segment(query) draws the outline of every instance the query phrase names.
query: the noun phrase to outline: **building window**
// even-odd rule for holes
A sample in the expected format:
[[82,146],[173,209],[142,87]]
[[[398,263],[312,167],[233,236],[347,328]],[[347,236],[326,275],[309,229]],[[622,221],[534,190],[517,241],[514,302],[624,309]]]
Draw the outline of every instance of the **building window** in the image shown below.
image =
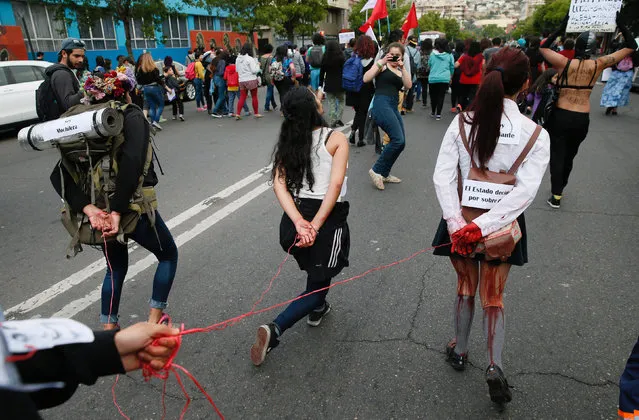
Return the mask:
[[44,5],[32,4],[18,1],[12,2],[12,6],[15,19],[22,30],[25,42],[27,42],[27,31],[30,36],[33,47],[36,51],[57,51],[63,39],[67,37],[66,27],[64,22],[55,19],[55,12],[53,8],[48,8]]
[[174,16],[169,16],[168,19],[163,22],[163,33],[165,38],[164,45],[170,48],[189,47],[189,42],[187,32],[187,28],[186,17]]
[[144,21],[140,18],[141,19],[131,19],[131,36],[132,34],[131,44],[132,48],[143,49],[156,48],[156,41],[154,37],[150,38],[146,38],[144,35],[143,28]]
[[232,25],[224,18],[219,18],[220,26],[220,30],[223,31],[229,32],[233,30],[232,27]]
[[214,25],[213,18],[209,16],[194,16],[194,29],[197,30],[214,30]]
[[104,17],[102,18],[98,18],[90,28],[87,24],[80,23],[78,24],[80,37],[86,44],[86,48],[89,50],[110,50],[117,49],[117,44],[114,23],[112,17]]

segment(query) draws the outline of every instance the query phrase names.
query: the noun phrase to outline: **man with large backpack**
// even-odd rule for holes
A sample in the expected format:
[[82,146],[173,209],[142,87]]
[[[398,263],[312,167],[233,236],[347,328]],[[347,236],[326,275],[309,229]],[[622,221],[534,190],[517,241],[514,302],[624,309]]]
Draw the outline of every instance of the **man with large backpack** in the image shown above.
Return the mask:
[[323,35],[319,33],[315,33],[312,38],[313,46],[307,50],[306,60],[310,66],[310,85],[315,91],[319,88],[320,78],[320,70],[325,50],[325,39]]
[[[87,81],[99,91],[103,85],[103,98],[93,90],[87,90],[85,100],[67,109],[60,107],[65,112],[60,116],[67,118],[87,112],[110,108],[121,114],[123,119],[123,128],[117,135],[95,139],[79,136],[77,140],[58,144],[61,157],[50,177],[52,184],[65,203],[62,220],[72,239],[66,256],[71,257],[81,250],[81,244],[100,247],[105,255],[107,268],[102,289],[101,322],[105,330],[118,329],[118,312],[122,288],[128,269],[128,253],[127,240],[132,239],[155,255],[159,262],[154,278],[148,322],[157,323],[161,319],[176,272],[178,254],[174,240],[157,210],[157,201],[154,188],[158,181],[153,165],[153,151],[151,141],[150,126],[141,109],[134,104],[124,104],[127,91],[135,88],[131,78],[126,82],[119,72],[116,76],[108,74],[91,76]],[[107,92],[108,85],[114,83],[114,79],[120,80],[123,88]],[[105,82],[97,83],[98,77]],[[59,88],[54,95],[59,95]]]
[[406,51],[409,57],[410,71],[411,72],[413,85],[405,95],[403,107],[403,111],[407,112],[411,112],[414,104],[414,96],[416,81],[416,77],[420,67],[421,66],[420,53],[417,48],[417,42],[415,36],[410,35],[408,38],[406,47]]
[[67,38],[62,41],[60,50],[58,54],[58,63],[50,66],[45,70],[45,78],[36,92],[36,107],[38,116],[41,121],[48,121],[56,119],[63,113],[72,106],[79,104],[84,95],[80,91],[80,84],[73,70],[83,69],[85,57],[85,43],[79,39],[71,38]]

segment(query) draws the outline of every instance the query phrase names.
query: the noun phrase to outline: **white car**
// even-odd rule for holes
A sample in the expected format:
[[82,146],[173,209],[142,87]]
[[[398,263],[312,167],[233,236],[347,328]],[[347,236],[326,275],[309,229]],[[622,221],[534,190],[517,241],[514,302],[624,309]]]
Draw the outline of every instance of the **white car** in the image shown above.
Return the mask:
[[35,97],[35,92],[44,79],[44,73],[45,69],[54,63],[43,61],[23,60],[25,61],[6,61],[0,62],[0,97],[4,106],[0,108],[0,127],[12,126],[33,121],[38,119],[36,110]]

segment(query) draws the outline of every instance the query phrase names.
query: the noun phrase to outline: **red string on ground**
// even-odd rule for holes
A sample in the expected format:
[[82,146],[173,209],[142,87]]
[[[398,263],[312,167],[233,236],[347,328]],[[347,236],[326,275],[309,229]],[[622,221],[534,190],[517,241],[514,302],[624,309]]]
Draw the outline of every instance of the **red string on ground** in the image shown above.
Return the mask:
[[[213,331],[218,331],[234,325],[246,318],[278,308],[309,296],[362,278],[372,273],[390,268],[407,262],[420,255],[438,248],[451,245],[450,243],[423,249],[414,253],[407,257],[397,261],[370,269],[358,275],[333,283],[328,286],[264,308],[256,310],[257,306],[262,302],[266,295],[271,289],[275,281],[280,275],[283,267],[290,257],[294,243],[288,250],[285,258],[279,265],[275,275],[271,279],[267,287],[262,293],[260,297],[252,306],[250,311],[234,317],[203,328],[193,328],[186,331],[182,323],[180,332],[176,339],[176,346],[162,369],[156,370],[146,363],[142,363],[142,372],[146,382],[154,377],[164,381],[162,394],[163,420],[166,413],[165,399],[166,383],[171,373],[175,376],[176,380],[187,400],[180,414],[180,419],[182,420],[191,402],[191,399],[179,374],[178,370],[182,371],[193,383],[204,396],[213,408],[221,420],[225,418],[205,389],[189,371],[174,362],[182,342],[182,336],[198,333],[207,333]],[[112,389],[113,400],[119,412],[125,419],[130,420],[122,411],[115,398],[115,387],[119,377],[118,375]],[[170,325],[170,318],[165,313],[159,323],[167,321]]]

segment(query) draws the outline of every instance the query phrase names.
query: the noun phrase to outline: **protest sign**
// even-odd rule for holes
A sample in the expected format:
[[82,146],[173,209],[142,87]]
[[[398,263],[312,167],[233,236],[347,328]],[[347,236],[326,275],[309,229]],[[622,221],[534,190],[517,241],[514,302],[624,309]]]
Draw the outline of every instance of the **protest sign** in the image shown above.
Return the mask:
[[570,9],[569,13],[570,17],[567,27],[566,32],[571,33],[580,33],[585,31],[606,32],[614,32],[616,27],[616,15],[622,6],[622,0],[571,0]]
[[349,42],[350,40],[355,38],[355,33],[353,32],[346,32],[342,33],[339,33],[339,43],[341,44],[345,44]]

